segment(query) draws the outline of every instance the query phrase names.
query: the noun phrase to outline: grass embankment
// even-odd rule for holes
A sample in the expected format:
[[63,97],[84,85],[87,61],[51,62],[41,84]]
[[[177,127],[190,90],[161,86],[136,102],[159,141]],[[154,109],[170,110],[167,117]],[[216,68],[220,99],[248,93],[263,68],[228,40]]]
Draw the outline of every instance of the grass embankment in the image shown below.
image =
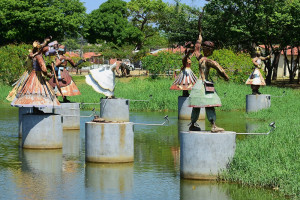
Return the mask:
[[[300,129],[299,123],[300,107],[299,101],[300,97],[300,91],[289,89],[273,87],[265,87],[260,89],[262,93],[272,95],[271,108],[254,113],[245,114],[247,118],[266,121],[267,124],[272,121],[276,122],[276,130],[269,135],[249,136],[244,140],[237,141],[236,153],[228,171],[223,173],[219,178],[229,181],[238,182],[243,184],[271,188],[278,190],[283,194],[290,196],[296,199],[300,198]],[[133,102],[129,105],[131,110],[147,110],[151,111],[170,110],[177,110],[177,97],[182,93],[179,91],[172,91],[168,90],[173,80],[167,79],[154,80],[131,78],[124,78],[120,79],[116,79],[116,85],[115,96],[121,98],[144,100],[148,99],[150,94],[154,96],[150,102]],[[249,86],[223,82],[216,83],[216,88],[222,101],[223,106],[217,109],[227,110],[245,110],[245,96],[252,91]],[[97,93],[89,86],[85,84],[85,80],[84,76],[75,76],[74,79],[83,95],[68,98],[72,101],[79,102],[98,103],[100,97],[105,97]],[[8,86],[0,86],[0,101],[8,103],[5,98],[11,88]],[[262,127],[256,132],[268,132],[268,127]],[[283,91],[286,91],[284,97],[274,97],[282,95]]]

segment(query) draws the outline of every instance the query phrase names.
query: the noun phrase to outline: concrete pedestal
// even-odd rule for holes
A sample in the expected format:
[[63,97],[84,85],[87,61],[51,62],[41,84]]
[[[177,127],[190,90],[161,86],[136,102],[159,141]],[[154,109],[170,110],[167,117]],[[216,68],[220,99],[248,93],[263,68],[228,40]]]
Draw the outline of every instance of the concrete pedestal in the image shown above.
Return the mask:
[[271,96],[269,95],[263,94],[259,94],[261,95],[246,95],[246,112],[253,112],[258,111],[262,109],[269,108],[271,105]]
[[58,108],[53,109],[53,108],[48,107],[41,109],[44,113],[48,113],[61,114],[63,117],[63,129],[69,130],[73,130],[80,129],[80,103],[61,103],[61,106]]
[[63,137],[62,130],[62,119],[61,115],[51,114],[25,114],[22,118],[22,147],[32,149],[57,149],[62,148],[62,141]]
[[33,113],[33,107],[19,107],[19,131],[18,135],[20,139],[22,136],[22,124],[23,120],[22,117],[23,119],[23,114],[28,114]]
[[[192,107],[189,107],[189,97],[178,96],[178,119],[183,120],[191,120]],[[200,120],[205,120],[205,110],[203,107],[200,112],[199,119]]]
[[180,174],[182,178],[190,179],[194,179],[207,180],[216,179],[218,174],[221,170],[226,168],[227,165],[233,157],[234,155],[236,143],[235,144],[236,133],[227,131],[220,133],[212,133],[209,131],[200,131],[198,132],[180,132]]
[[101,99],[100,104],[100,117],[106,120],[106,121],[121,122],[129,122],[129,100],[127,99]]
[[113,163],[126,162],[134,162],[134,144],[133,123],[129,122],[119,123],[107,123],[85,122],[85,153],[87,162]]

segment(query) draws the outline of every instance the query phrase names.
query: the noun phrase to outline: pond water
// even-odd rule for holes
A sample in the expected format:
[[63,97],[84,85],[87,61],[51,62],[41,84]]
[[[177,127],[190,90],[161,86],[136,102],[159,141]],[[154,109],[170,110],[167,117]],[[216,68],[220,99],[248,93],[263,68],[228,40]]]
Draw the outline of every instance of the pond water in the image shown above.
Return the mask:
[[[187,122],[178,122],[176,112],[169,113],[147,112],[130,112],[130,121],[140,123],[163,123],[165,114],[169,116],[170,121],[169,126],[150,126],[134,125],[134,163],[120,164],[98,164],[85,162],[85,147],[84,130],[85,123],[92,118],[81,118],[81,130],[63,131],[63,150],[27,150],[19,148],[18,127],[18,109],[0,105],[0,199],[16,199],[20,200],[31,199],[105,199],[109,200],[128,199],[140,200],[155,199],[172,200],[181,199],[192,200],[196,199],[211,200],[225,200],[258,199],[264,200],[279,199],[273,191],[247,187],[236,184],[231,184],[186,180],[180,179],[179,167],[179,152],[178,129],[187,129]],[[218,124],[228,130],[239,132],[246,132],[249,127],[242,112],[219,112],[218,117]],[[80,115],[89,115],[90,111],[82,111]],[[200,126],[208,127],[208,123],[201,122]]]

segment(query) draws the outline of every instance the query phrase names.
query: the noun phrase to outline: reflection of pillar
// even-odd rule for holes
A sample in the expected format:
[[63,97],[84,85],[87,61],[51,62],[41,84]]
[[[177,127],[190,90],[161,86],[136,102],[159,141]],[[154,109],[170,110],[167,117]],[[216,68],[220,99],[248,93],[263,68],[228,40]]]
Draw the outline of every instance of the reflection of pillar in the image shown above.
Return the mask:
[[56,194],[57,187],[57,183],[62,182],[61,178],[62,174],[62,150],[39,150],[21,149],[20,154],[20,158],[22,158],[21,170],[12,170],[14,180],[17,186],[18,190],[18,197],[21,199],[58,199],[53,196]]
[[37,173],[42,173],[58,175],[60,176],[62,171],[62,150],[39,150],[23,149],[22,154],[23,159],[22,166],[22,170]]
[[78,130],[69,130],[63,132],[63,153],[64,157],[73,159],[73,160],[78,158],[80,154],[80,131]]
[[[185,131],[183,132],[189,131],[189,125],[191,122],[191,120],[178,120],[178,135],[180,131],[181,132]],[[196,123],[198,124],[201,129],[201,130],[205,130],[205,120],[198,120]],[[200,109],[203,110],[205,109]]]
[[63,171],[70,172],[76,172],[79,166],[80,146],[80,131],[78,130],[70,130],[66,131],[66,129],[63,134],[63,151],[62,149],[63,155]]
[[[178,99],[178,119],[181,120],[191,120],[192,107],[189,107],[189,97],[179,96]],[[205,109],[201,109],[199,117],[199,120],[204,120],[205,118]]]
[[251,123],[251,121],[247,121],[246,124],[246,132],[249,133],[254,133],[259,127],[259,122],[252,121]]
[[[109,194],[109,195],[114,197],[114,199],[123,199],[125,194],[129,194],[131,196],[133,192],[133,163],[113,164],[105,164],[87,163],[85,169],[85,183],[87,188],[92,188],[96,190],[100,190],[101,194],[105,195]],[[99,196],[98,199],[102,199]],[[128,199],[133,199],[131,198],[125,198]]]
[[200,200],[231,200],[232,198],[228,195],[228,191],[224,188],[223,189],[222,184],[219,184],[215,183],[191,180],[181,180],[180,183],[180,199],[183,200],[191,200],[195,199]]

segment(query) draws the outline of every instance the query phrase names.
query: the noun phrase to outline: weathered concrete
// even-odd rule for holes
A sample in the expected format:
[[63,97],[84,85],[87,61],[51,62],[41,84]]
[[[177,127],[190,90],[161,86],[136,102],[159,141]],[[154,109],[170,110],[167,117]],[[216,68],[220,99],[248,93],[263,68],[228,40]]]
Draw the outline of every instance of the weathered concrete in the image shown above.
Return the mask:
[[258,111],[262,109],[269,108],[271,105],[271,96],[266,94],[254,95],[250,94],[252,95],[246,95],[246,112],[253,112]]
[[19,131],[18,135],[20,139],[22,136],[22,124],[23,120],[22,117],[23,119],[23,114],[26,114],[33,113],[33,107],[19,107]]
[[227,185],[221,184],[211,181],[205,181],[193,180],[181,179],[180,182],[180,199],[183,200],[191,200],[195,199],[208,200],[230,200],[234,199],[230,196],[230,192],[229,189]]
[[180,132],[180,174],[182,178],[191,179],[198,179],[205,180],[216,179],[218,174],[221,170],[226,168],[227,165],[234,155],[236,143],[235,144],[236,133],[227,131],[220,133],[212,133],[209,131],[200,131],[198,132]]
[[[184,132],[189,131],[189,125],[191,122],[191,120],[178,120],[178,135],[180,132]],[[200,126],[201,130],[205,130],[205,120],[198,120],[196,123]]]
[[22,148],[39,149],[55,149],[62,148],[62,137],[63,139],[62,130],[62,119],[61,115],[51,114],[25,114],[22,118]]
[[85,122],[85,153],[87,162],[113,163],[124,162],[134,162],[134,142],[133,123],[129,122],[119,123],[107,123]]
[[124,196],[121,196],[125,193],[131,192],[133,189],[134,178],[133,171],[133,163],[112,164],[94,163],[87,163],[85,169],[85,182],[87,187],[95,189],[103,193],[111,193],[113,190],[115,194],[113,199],[123,199]]
[[73,130],[81,129],[80,128],[80,103],[61,103],[61,106],[55,109],[48,107],[41,109],[44,113],[48,113],[61,114],[63,117],[63,129],[68,130],[68,129]]
[[[178,119],[183,120],[191,120],[192,107],[189,107],[189,97],[178,96]],[[200,112],[199,119],[200,120],[204,120],[205,118],[205,110],[203,107]]]
[[101,99],[100,102],[100,117],[106,120],[106,121],[121,122],[129,122],[129,100],[127,99],[121,99],[117,98],[119,99]]

